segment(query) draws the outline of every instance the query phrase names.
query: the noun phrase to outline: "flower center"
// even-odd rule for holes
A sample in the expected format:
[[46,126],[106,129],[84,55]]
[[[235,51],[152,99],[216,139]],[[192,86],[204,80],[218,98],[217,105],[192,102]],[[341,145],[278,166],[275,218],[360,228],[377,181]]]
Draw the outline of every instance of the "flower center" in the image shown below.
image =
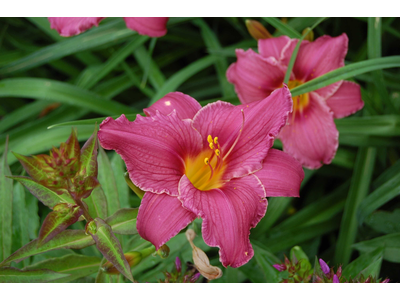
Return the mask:
[[185,174],[194,186],[198,189],[203,191],[221,187],[222,183],[221,178],[226,167],[226,164],[224,163],[220,145],[218,141],[218,136],[213,139],[211,135],[209,135],[207,140],[209,143],[209,149],[204,150],[194,159],[189,159],[186,163],[186,170]]
[[[308,106],[309,102],[309,93],[305,93],[294,97],[292,97],[293,103],[293,115],[294,115],[299,112],[301,114],[303,113],[304,109]],[[289,90],[290,90],[302,84],[303,84],[303,82],[296,80],[291,80],[293,81],[289,81],[288,86]]]
[[241,128],[235,140],[229,150],[224,153],[223,152],[217,136],[213,138],[210,134],[207,138],[208,147],[199,154],[196,158],[192,159],[190,158],[185,161],[186,165],[185,173],[188,178],[195,187],[200,190],[205,191],[212,189],[220,188],[223,184],[222,176],[227,166],[227,158],[230,154],[239,140],[240,137],[243,130],[244,122],[244,113],[242,109],[242,115],[243,119]]

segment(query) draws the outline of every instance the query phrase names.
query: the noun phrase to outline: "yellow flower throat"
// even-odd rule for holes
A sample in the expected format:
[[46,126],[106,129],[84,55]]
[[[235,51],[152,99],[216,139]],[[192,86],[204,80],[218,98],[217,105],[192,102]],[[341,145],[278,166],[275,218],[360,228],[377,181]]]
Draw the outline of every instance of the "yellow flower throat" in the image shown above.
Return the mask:
[[[309,104],[309,93],[305,93],[298,96],[292,97],[293,103],[293,114],[294,116],[297,112],[298,113],[302,114],[304,110]],[[291,80],[290,82],[289,80],[288,86],[289,90],[291,90],[296,87],[302,84],[303,84],[303,82],[296,80]]]

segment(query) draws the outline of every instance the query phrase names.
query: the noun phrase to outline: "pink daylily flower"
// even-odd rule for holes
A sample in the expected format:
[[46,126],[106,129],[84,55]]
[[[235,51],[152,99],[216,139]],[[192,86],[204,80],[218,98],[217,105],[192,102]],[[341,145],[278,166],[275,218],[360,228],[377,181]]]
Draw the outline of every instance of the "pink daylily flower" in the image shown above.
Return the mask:
[[124,115],[115,120],[109,117],[101,123],[98,136],[101,144],[105,149],[113,149],[124,159],[132,182],[145,192],[140,206],[137,219],[137,229],[140,236],[151,242],[158,248],[178,233],[197,217],[203,218],[202,231],[204,240],[209,246],[220,247],[220,260],[224,266],[238,267],[248,262],[254,254],[249,240],[250,228],[254,228],[267,211],[267,196],[299,196],[299,190],[304,174],[300,164],[293,158],[284,152],[271,148],[275,137],[286,122],[292,107],[292,100],[288,87],[284,86],[262,101],[256,101],[247,105],[235,106],[227,102],[217,101],[202,108],[195,99],[179,92],[170,93],[145,110],[147,117],[138,116],[134,122],[128,121]]
[[[51,25],[51,29],[56,29],[61,36],[68,37],[80,34],[81,33],[94,26],[98,26],[99,22],[105,18],[103,17],[48,17]],[[167,33],[166,24],[169,18],[167,17],[125,17],[124,19],[127,27],[137,32],[141,35],[146,35],[152,37],[159,37],[163,36]]]
[[[335,156],[338,145],[338,133],[333,118],[342,118],[354,113],[362,108],[364,104],[361,98],[360,85],[347,81],[340,81],[325,87],[293,98],[293,111],[289,117],[289,124],[283,128],[278,137],[282,140],[284,150],[301,162],[303,166],[311,169],[318,168],[325,164],[329,164]],[[298,40],[284,36],[274,38],[258,40],[259,54],[250,49],[246,51],[240,49],[236,49],[237,62],[232,64],[227,71],[228,81],[234,84],[236,92],[241,102],[246,104],[263,99],[270,94],[273,90],[282,86],[285,74],[290,58]],[[303,41],[299,50],[288,85],[290,89],[333,70],[343,66],[348,47],[348,39],[346,33],[337,37],[323,36],[313,42]]]

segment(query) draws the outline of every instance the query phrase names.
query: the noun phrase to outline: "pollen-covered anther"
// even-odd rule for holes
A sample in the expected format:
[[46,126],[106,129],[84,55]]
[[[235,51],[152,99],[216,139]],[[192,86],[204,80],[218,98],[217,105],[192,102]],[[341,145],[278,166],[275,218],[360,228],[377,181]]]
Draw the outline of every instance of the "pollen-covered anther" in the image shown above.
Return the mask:
[[209,158],[206,157],[204,160],[204,163],[207,165],[209,165]]
[[211,135],[208,135],[207,140],[210,144],[213,142],[213,139]]
[[214,145],[212,142],[210,143],[209,144],[210,149],[214,149]]
[[215,153],[219,158],[220,154],[220,151],[221,150],[217,149],[216,148]]

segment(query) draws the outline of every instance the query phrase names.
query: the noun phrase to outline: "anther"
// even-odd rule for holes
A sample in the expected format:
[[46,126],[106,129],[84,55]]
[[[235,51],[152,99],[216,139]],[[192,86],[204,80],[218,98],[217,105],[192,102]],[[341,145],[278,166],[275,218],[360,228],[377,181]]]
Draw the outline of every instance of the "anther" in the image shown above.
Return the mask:
[[218,156],[220,156],[220,151],[218,148],[216,151],[215,149],[215,154]]
[[213,142],[212,136],[210,135],[208,135],[207,140],[210,144]]
[[204,163],[207,165],[209,165],[209,158],[206,157],[204,160]]
[[209,144],[210,149],[213,149],[214,148],[214,144],[212,142],[210,143]]
[[215,137],[214,140],[214,144],[218,144],[218,137]]

